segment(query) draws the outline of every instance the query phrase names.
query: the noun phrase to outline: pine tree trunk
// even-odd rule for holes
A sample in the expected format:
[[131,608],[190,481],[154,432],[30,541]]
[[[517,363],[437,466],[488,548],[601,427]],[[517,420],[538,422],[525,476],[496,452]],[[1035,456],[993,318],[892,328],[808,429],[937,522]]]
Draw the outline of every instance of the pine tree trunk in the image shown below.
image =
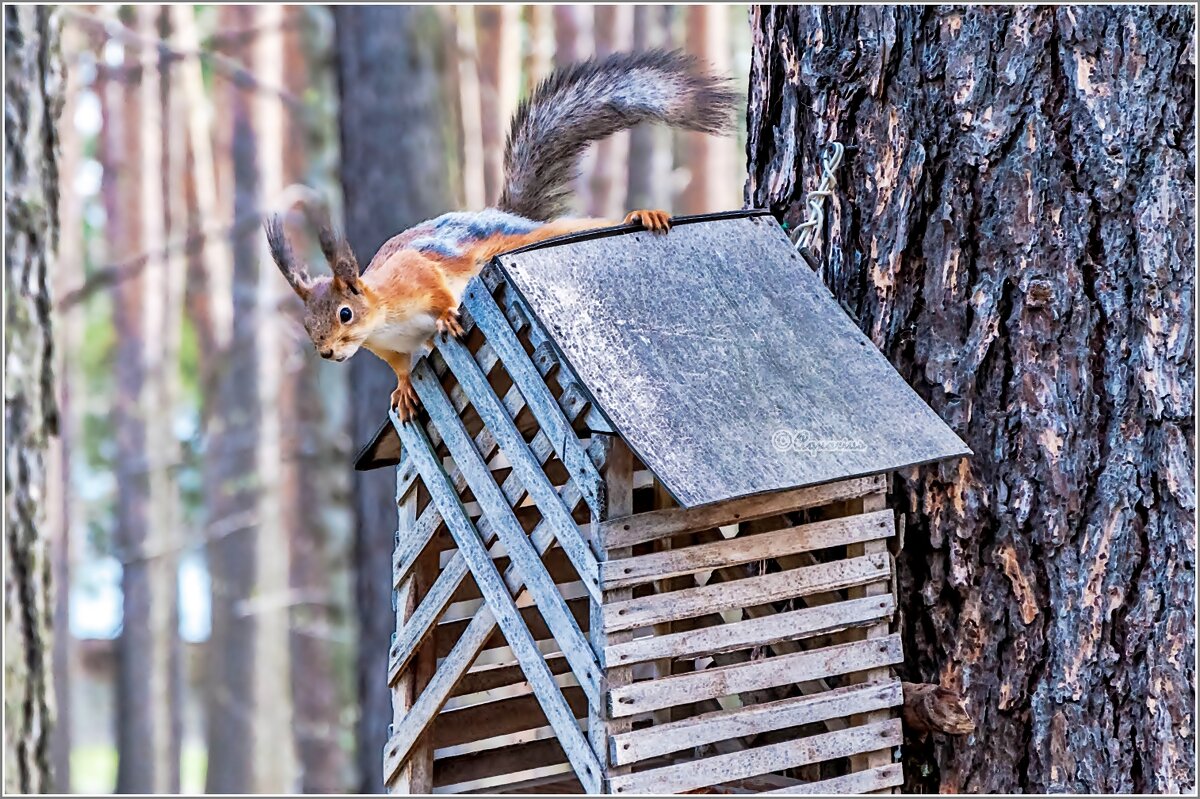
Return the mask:
[[[737,193],[731,178],[734,174],[735,148],[733,138],[694,132],[682,133],[686,158],[684,165],[690,176],[680,197],[677,210],[685,215],[721,211],[736,207]],[[729,74],[731,61],[731,45],[728,29],[731,9],[724,5],[694,5],[686,7],[686,49],[716,74]]]
[[1194,11],[1188,7],[862,7],[757,7],[750,105],[748,205],[770,208],[792,224],[804,217],[803,194],[817,183],[819,148],[831,137],[858,148],[843,167],[819,247],[825,280],[890,360],[977,454],[957,468],[922,468],[903,473],[895,488],[909,515],[900,567],[907,679],[943,683],[964,692],[977,729],[970,737],[907,741],[907,788],[959,792],[1174,792],[1194,790],[1194,327]]
[[520,92],[520,7],[510,4],[500,5],[484,5],[476,7],[476,31],[480,68],[481,126],[483,142],[483,169],[486,202],[490,206],[496,203],[501,192],[503,176],[503,155],[509,120],[516,109]]
[[[594,161],[591,176],[591,195],[588,216],[610,219],[623,218],[627,183],[630,142],[630,132],[622,131],[594,144]],[[634,32],[634,6],[625,4],[596,6],[594,10],[596,55],[602,57],[618,52],[628,52],[632,47]]]
[[[284,423],[280,443],[280,478],[282,521],[289,538],[289,582],[293,598],[290,610],[291,698],[299,793],[326,794],[346,792],[347,760],[341,743],[343,719],[331,632],[341,608],[333,600],[331,552],[337,533],[328,520],[330,508],[336,504],[338,479],[346,470],[343,458],[330,456],[330,423],[322,397],[329,387],[330,374],[321,375],[322,362],[313,356],[309,338],[300,331],[284,340],[279,360],[283,366],[278,412]],[[328,74],[329,40],[316,41],[318,23],[332,19],[325,8],[289,6],[285,8],[284,88],[298,97]],[[315,184],[312,164],[327,163],[326,144],[316,142],[312,122],[303,125],[294,117],[284,138],[284,183]],[[293,230],[292,241],[313,241]],[[332,363],[328,367],[344,380],[345,372]],[[319,110],[309,105],[307,111],[321,113],[328,103],[322,99]]]
[[[345,230],[363,266],[383,242],[406,227],[450,209],[451,195],[440,86],[447,62],[438,16],[433,9],[420,7],[335,6],[335,17],[340,95],[342,177],[345,202]],[[360,792],[375,793],[383,791],[381,754],[392,718],[390,693],[386,679],[388,654],[395,618],[391,605],[393,534],[397,524],[394,475],[387,470],[354,473],[356,590],[359,621],[358,689],[361,716],[358,727],[357,760]],[[351,360],[352,399],[350,436],[355,445],[370,440],[386,416],[390,394],[395,385],[393,372],[380,361],[364,351]]]
[[34,793],[51,791],[50,735],[53,725],[50,566],[44,518],[45,471],[44,453],[57,424],[54,396],[50,280],[58,239],[58,146],[56,122],[61,105],[62,68],[59,43],[60,21],[56,10],[42,6],[5,6],[5,267],[4,272],[5,338],[5,425],[4,778],[4,792]]
[[[256,348],[259,231],[241,229],[233,235],[229,302],[232,312],[228,346],[214,365],[216,387],[208,416],[207,451],[204,466],[208,518],[206,534],[212,589],[212,631],[206,647],[206,712],[208,760],[205,793],[235,793],[255,791],[256,757],[271,757],[267,745],[255,738],[257,630],[256,617],[250,611],[256,592],[258,504],[255,463],[259,430],[259,354]],[[229,223],[258,210],[258,182],[253,125],[253,95],[227,82],[218,84],[222,144],[232,150],[231,175],[217,196],[232,197],[232,205],[220,209]],[[218,10],[221,27],[243,30],[253,24],[252,8],[226,5]],[[234,55],[247,60],[249,47]]]
[[[83,384],[77,353],[84,344],[83,309],[75,307],[57,312],[55,328],[55,374],[60,435],[52,442],[47,464],[47,528],[52,538],[52,561],[54,594],[53,653],[54,692],[56,721],[52,731],[51,753],[54,777],[51,789],[56,793],[71,793],[70,763],[72,727],[71,688],[76,678],[77,647],[70,628],[70,590],[77,546],[72,532],[80,527],[82,506],[71,480],[82,416],[76,397]],[[52,296],[57,299],[78,287],[84,278],[84,203],[76,191],[61,192],[59,201],[60,235],[55,268],[50,275]],[[62,151],[58,168],[61,175],[75,175],[84,156],[84,137],[73,125],[83,84],[78,69],[65,71],[64,103],[58,128]],[[66,53],[78,52],[85,44],[85,38],[77,26],[63,25],[62,48]]]
[[[140,81],[137,85],[139,148],[136,152],[140,230],[136,252],[152,253],[139,275],[141,331],[140,343],[143,376],[135,410],[143,431],[143,450],[135,461],[145,473],[146,499],[145,528],[130,530],[129,548],[125,553],[125,569],[140,592],[124,598],[122,631],[132,646],[123,653],[122,665],[130,670],[130,685],[144,679],[128,697],[141,718],[140,734],[124,739],[117,783],[130,792],[178,792],[181,720],[177,699],[179,660],[177,589],[179,538],[176,527],[173,472],[179,456],[173,433],[174,342],[178,341],[179,319],[170,315],[171,260],[161,256],[166,239],[168,168],[164,134],[168,123],[163,106],[164,65],[157,50],[146,46],[139,52]],[[144,39],[161,38],[162,8],[148,5],[137,8],[137,31]]]
[[[289,619],[292,595],[289,589],[290,543],[282,506],[281,440],[284,421],[279,411],[284,320],[277,310],[287,288],[271,259],[265,236],[254,230],[250,239],[259,245],[256,261],[256,322],[254,348],[259,353],[257,381],[258,435],[255,463],[258,488],[257,561],[255,614],[257,618],[256,686],[256,741],[261,742],[256,759],[255,791],[265,793],[293,793],[295,778],[293,737],[282,732],[292,729]],[[275,94],[260,91],[253,94],[253,120],[258,178],[256,205],[259,209],[276,209],[284,187],[284,144],[286,133],[283,105]],[[268,86],[283,86],[285,79],[283,37],[284,4],[262,4],[254,7],[250,23],[259,33],[253,40],[251,57],[255,75]]]
[[[630,131],[627,171],[625,210],[648,208],[670,209],[671,204],[671,177],[673,157],[673,131],[662,126],[643,124]],[[639,5],[634,6],[633,48],[636,52],[658,48],[671,49],[669,25],[670,8],[663,6]]]

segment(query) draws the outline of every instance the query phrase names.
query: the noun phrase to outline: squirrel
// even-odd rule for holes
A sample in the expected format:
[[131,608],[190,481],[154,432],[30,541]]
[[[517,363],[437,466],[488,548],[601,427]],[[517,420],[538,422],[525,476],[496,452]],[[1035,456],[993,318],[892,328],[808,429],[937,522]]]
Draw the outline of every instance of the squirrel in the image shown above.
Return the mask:
[[[458,307],[467,284],[495,255],[557,236],[617,224],[609,219],[560,219],[581,152],[591,143],[646,121],[713,134],[729,132],[736,95],[725,78],[702,72],[696,59],[679,51],[650,51],[588,60],[553,72],[519,106],[511,122],[504,155],[504,183],[497,207],[475,212],[451,212],[412,227],[385,242],[362,273],[348,243],[325,223],[318,232],[318,242],[333,276],[313,278],[292,253],[278,215],[264,222],[271,255],[287,282],[304,303],[304,326],[321,357],[342,362],[364,347],[391,366],[398,380],[390,402],[401,421],[412,418],[419,404],[408,373],[416,355],[431,345],[434,335],[461,336]],[[635,209],[623,219],[657,233],[666,233],[671,225],[667,212]]]

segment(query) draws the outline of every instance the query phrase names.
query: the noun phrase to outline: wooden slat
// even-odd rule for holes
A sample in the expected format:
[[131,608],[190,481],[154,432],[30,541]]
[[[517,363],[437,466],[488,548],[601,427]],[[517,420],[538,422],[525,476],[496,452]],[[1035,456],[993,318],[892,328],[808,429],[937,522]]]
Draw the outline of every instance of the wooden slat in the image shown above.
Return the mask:
[[508,774],[535,768],[543,768],[564,763],[563,751],[556,740],[552,737],[508,747],[504,749],[477,752],[438,761],[435,770],[435,786],[454,793],[479,788],[463,788],[467,784],[500,779],[509,782]]
[[[411,462],[404,456],[397,469],[398,490],[397,495],[401,497],[418,474]],[[498,357],[485,339],[473,355],[485,372],[490,372],[498,361]],[[459,412],[468,405],[462,390],[456,386],[451,389],[450,398]],[[441,444],[440,433],[435,429],[427,429],[427,433],[435,449]],[[465,334],[474,328],[474,320],[468,316],[461,319]],[[481,444],[494,446],[487,431],[481,431]]]
[[[483,599],[472,599],[454,603],[447,607],[439,620],[439,625],[469,620],[485,603]],[[564,584],[560,582],[557,586],[562,597],[568,601],[580,599],[589,595],[580,580]],[[516,601],[518,606],[523,609],[535,605],[531,596],[527,593],[523,593]]]
[[[522,671],[522,678],[516,682],[508,681],[496,686],[486,688],[476,691],[461,691],[445,701],[440,710],[442,714],[477,706],[490,704],[512,698],[532,695],[532,690]],[[564,689],[564,695],[570,697],[572,692],[565,689],[578,688],[577,680],[564,661],[547,661],[558,687]],[[470,678],[496,673],[493,671],[485,671],[469,676],[458,684],[457,688],[465,683],[469,685]]]
[[[389,650],[389,680],[393,680],[406,665],[419,644],[426,636],[462,583],[469,571],[461,555],[456,551],[450,558],[421,602],[404,626],[397,631],[397,636]],[[508,553],[501,542],[494,542],[497,536],[494,524],[485,517],[478,521],[477,528],[492,557]],[[508,503],[515,504],[525,495],[524,485],[516,475],[510,474],[501,488]],[[553,450],[545,436],[539,432],[531,444],[535,456],[543,464]],[[461,486],[455,485],[459,495],[467,487],[464,475]],[[433,507],[432,502],[421,518],[427,517]],[[547,532],[554,533],[553,525],[547,527]],[[426,529],[431,536],[435,525]],[[442,521],[439,511],[436,522]]]
[[766,794],[790,795],[831,795],[864,794],[883,789],[896,787],[903,784],[903,773],[901,764],[894,763],[862,771],[824,780],[805,783],[800,783],[776,790],[767,791]]
[[805,524],[771,532],[607,562],[601,565],[601,580],[605,590],[653,580],[730,566],[807,551],[885,538],[894,534],[894,519],[891,511],[885,511]]
[[[602,520],[633,513],[633,455],[620,437],[600,435],[595,438],[597,447],[606,453],[605,488],[601,513],[591,516],[592,530],[598,530]],[[633,679],[632,669],[608,662],[603,658],[608,646],[626,641],[632,635],[626,632],[610,633],[604,628],[602,621],[604,605],[610,602],[630,599],[633,590],[627,588],[604,592],[603,602],[591,602],[589,636],[605,668],[605,685],[609,690],[629,685]],[[588,735],[594,750],[600,754],[605,767],[605,780],[624,771],[620,767],[611,766],[603,757],[613,735],[627,731],[631,728],[632,719],[615,719],[607,703],[601,703],[589,711]],[[593,541],[602,562],[631,555],[630,549],[612,549],[602,536]]]
[[696,508],[670,508],[642,513],[622,519],[612,520],[606,523],[605,534],[620,545],[629,546],[677,534],[761,518],[863,495],[881,490],[884,485],[883,475],[867,477],[743,498],[711,506]]
[[610,603],[604,609],[604,628],[611,630],[630,629],[675,620],[699,616],[732,608],[745,608],[814,593],[830,591],[887,579],[889,575],[889,563],[885,556],[875,555],[825,563],[758,576]]
[[745,750],[616,777],[611,780],[612,792],[620,794],[658,794],[683,792],[805,765],[898,745],[902,742],[901,722],[895,719]]
[[[480,416],[511,463],[513,471],[518,477],[546,521],[550,523],[559,544],[572,560],[583,582],[595,599],[600,600],[597,558],[582,537],[570,511],[541,468],[541,461],[535,458],[511,419],[467,350],[460,342],[449,339],[441,343],[440,350]],[[476,499],[486,505],[477,490]],[[488,484],[496,485],[489,477]]]
[[440,786],[433,789],[433,794],[457,794],[471,792],[479,792],[496,793],[511,785],[525,784],[529,781],[565,774],[570,774],[572,770],[570,764],[564,763],[528,769],[496,776],[471,780],[444,786]]
[[796,683],[800,680],[844,674],[897,663],[902,659],[899,636],[893,635],[883,639],[848,643],[811,651],[779,656],[636,683],[609,691],[609,702],[614,716],[623,716],[715,698]]
[[595,514],[602,506],[602,478],[571,428],[561,410],[491,295],[479,280],[473,279],[466,288],[463,302],[498,355],[515,383],[520,386],[529,407],[540,425],[556,448],[556,453],[579,487],[584,500]]
[[795,697],[728,710],[720,710],[680,720],[636,730],[613,737],[610,748],[610,760],[615,763],[630,764],[671,753],[724,740],[823,721],[856,713],[898,706],[903,700],[900,681],[893,681],[843,687],[808,696]]
[[[492,620],[498,623],[510,645],[518,652],[521,666],[550,723],[559,734],[559,740],[582,784],[590,791],[598,790],[602,773],[598,759],[576,725],[575,718],[521,619],[508,587],[487,553],[421,426],[407,423],[397,425],[402,441],[416,464],[433,500],[440,504],[448,526],[467,562],[488,605],[475,619],[480,620],[479,627],[487,627],[489,636]],[[411,747],[437,712],[436,706],[431,714],[415,712],[441,674],[453,669],[439,669],[385,748],[385,773],[387,782],[408,756]],[[459,659],[465,663],[471,662],[466,652],[459,652]],[[472,641],[465,631],[460,643]],[[443,690],[448,695],[452,684]],[[468,629],[476,625],[474,619]]]
[[[435,506],[431,505],[425,509],[413,530],[402,538],[393,558],[394,584],[398,585],[431,538],[442,523],[442,516]],[[546,435],[539,431],[529,446],[540,464],[544,464],[554,453],[554,449]],[[475,438],[476,447],[485,459],[494,457],[498,446],[490,430],[485,426]],[[578,397],[559,397],[559,403],[568,419],[573,423],[587,407],[586,401]],[[525,400],[515,385],[506,392],[503,403],[511,418],[515,418],[525,406]],[[511,474],[502,486],[512,505],[517,505],[525,495],[524,485]],[[450,472],[455,488],[461,494],[466,488],[466,479],[456,467]]]
[[[534,548],[462,424],[452,409],[440,384],[423,360],[413,371],[413,385],[431,418],[437,419],[446,445],[467,478],[468,484],[508,551],[511,562],[523,576],[526,587],[535,600],[538,609],[584,690],[599,703],[600,668],[596,656],[557,588],[538,552]],[[487,563],[503,590],[504,597],[517,613],[516,620],[525,636],[533,639],[503,581],[489,556]],[[550,516],[546,516],[561,547],[568,538]],[[580,571],[580,578],[587,585],[596,586],[597,574]],[[472,545],[486,555],[484,544],[472,528]],[[581,538],[578,543],[595,569],[596,561]],[[566,522],[574,533],[578,532],[565,508]],[[555,502],[562,501],[546,481],[546,487],[554,496]],[[577,568],[586,569],[588,565],[571,558]],[[484,597],[490,605],[495,599],[484,591]],[[509,637],[510,644],[521,658],[521,652]],[[461,509],[461,502],[454,493],[454,505]],[[452,342],[443,346],[449,351],[456,351]],[[516,449],[512,448],[509,456],[517,457]],[[478,583],[478,570],[472,567]],[[537,470],[538,476],[545,480],[544,474]],[[519,437],[514,427],[512,434]]]
[[[500,738],[533,729],[547,726],[547,722],[535,698],[527,694],[442,713],[434,727],[433,742],[434,750],[445,750],[463,746],[478,740]],[[588,706],[586,698],[577,686],[566,686],[562,692],[578,718],[586,715]]]
[[609,665],[619,664],[624,665],[662,658],[686,659],[815,635],[873,623],[882,618],[890,618],[895,610],[891,596],[880,596],[846,601],[823,606],[780,613],[723,624],[697,630],[650,636],[611,646],[606,650],[606,660]]
[[[399,584],[411,566],[412,560],[426,544],[441,523],[441,516],[434,506],[429,506],[422,515],[414,534],[403,538],[394,559],[395,586]],[[594,413],[587,393],[581,390],[565,392],[556,400],[571,425],[582,415]],[[515,419],[525,406],[525,399],[515,384],[506,392],[503,402],[511,417]],[[498,446],[486,426],[476,437],[476,445],[485,458],[490,458]],[[484,373],[488,372],[498,359],[491,347],[485,342],[475,354],[475,359]],[[403,488],[416,472],[409,466],[402,465],[398,473],[398,479],[401,489],[398,495],[403,494]],[[543,446],[548,446],[548,440],[541,431],[530,445],[539,458]],[[452,474],[456,489],[461,493],[465,486],[465,478],[455,469]],[[534,361],[540,375],[546,376],[556,367],[552,364]],[[461,387],[455,385],[452,400],[456,397],[465,404],[466,400]],[[464,318],[464,327],[475,324],[468,314]],[[433,442],[435,435],[440,443],[440,435],[435,431],[428,431]],[[523,323],[514,328],[518,332],[523,328]],[[551,447],[546,450],[547,455],[555,450]]]
[[[860,512],[886,512],[886,493],[879,492],[857,499],[848,504],[851,508]],[[857,770],[884,766],[892,761],[890,752],[872,752],[859,757],[851,763]],[[848,549],[848,555],[888,555],[887,543],[883,541],[871,541]],[[873,597],[885,594],[891,595],[892,586],[885,583],[868,585],[850,592],[853,595],[860,592],[866,597]],[[890,619],[867,630],[866,639],[880,639],[890,632]],[[851,720],[855,723],[862,721],[871,722],[881,720],[881,713],[872,713]],[[864,675],[865,680],[879,679],[887,674],[887,670],[879,670]]]
[[[398,767],[416,735],[430,724],[444,706],[467,703],[468,698],[460,697],[450,700],[451,695],[462,680],[473,660],[484,647],[497,627],[497,621],[490,608],[485,605],[476,614],[461,635],[441,668],[437,670],[427,687],[417,698],[385,748],[385,774],[391,774]],[[544,555],[554,540],[548,525],[539,524],[530,535],[530,539],[538,553]],[[504,573],[505,584],[518,599],[523,590],[523,578],[511,564]],[[574,507],[582,501],[575,483],[570,481],[564,488],[563,496],[569,507]],[[603,468],[605,453],[602,448],[590,447],[589,452],[598,468]],[[575,679],[572,674],[561,676]]]

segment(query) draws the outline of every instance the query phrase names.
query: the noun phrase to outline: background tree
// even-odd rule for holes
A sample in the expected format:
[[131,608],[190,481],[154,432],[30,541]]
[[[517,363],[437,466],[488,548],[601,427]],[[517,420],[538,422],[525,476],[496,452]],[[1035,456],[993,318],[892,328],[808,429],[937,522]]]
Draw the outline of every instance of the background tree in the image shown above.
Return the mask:
[[[450,67],[442,48],[441,21],[433,8],[337,6],[334,11],[336,31],[345,230],[362,267],[388,238],[414,224],[452,208],[449,157],[444,131],[442,79]],[[355,474],[353,489],[356,597],[359,620],[358,694],[360,709],[357,754],[360,792],[382,792],[381,754],[391,719],[391,698],[386,681],[388,651],[395,618],[387,598],[392,594],[391,564],[396,522],[395,475],[386,469]],[[352,397],[350,435],[355,443],[368,442],[385,418],[395,376],[383,362],[365,352],[351,361]]]
[[56,122],[61,106],[62,75],[59,45],[60,21],[58,12],[50,7],[6,6],[5,11],[5,266],[4,273],[5,335],[5,507],[4,774],[4,791],[29,793],[51,791],[50,738],[53,721],[50,615],[52,607],[44,502],[46,475],[43,455],[57,425],[54,397],[50,277],[58,240],[58,146]]
[[1194,787],[1194,326],[1194,10],[1189,7],[780,7],[755,7],[746,200],[794,224],[804,216],[803,196],[819,178],[818,151],[831,137],[858,148],[843,168],[823,235],[824,279],[886,355],[977,454],[956,468],[913,469],[895,485],[910,519],[900,566],[908,680],[942,682],[965,693],[977,725],[975,735],[908,746],[908,788],[959,792],[1180,792]]

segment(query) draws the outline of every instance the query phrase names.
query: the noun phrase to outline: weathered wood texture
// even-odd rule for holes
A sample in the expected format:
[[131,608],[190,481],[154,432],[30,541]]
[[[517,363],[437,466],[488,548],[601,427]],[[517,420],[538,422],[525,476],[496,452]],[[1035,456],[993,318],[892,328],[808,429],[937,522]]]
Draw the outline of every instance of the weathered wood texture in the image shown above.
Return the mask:
[[707,219],[676,226],[668,236],[626,231],[502,255],[498,262],[604,412],[631,447],[682,505],[696,506],[742,496],[860,476],[966,453],[967,449],[900,378],[862,332],[855,328],[769,217]]
[[50,281],[58,240],[58,141],[55,124],[61,105],[60,15],[54,8],[5,6],[5,260],[4,279],[5,343],[4,388],[5,399],[4,718],[4,792],[36,793],[52,791],[49,744],[53,717],[52,705],[50,564],[43,502],[46,481],[44,457],[49,437],[56,433],[57,413],[54,397]]
[[909,789],[973,792],[1175,792],[1194,788],[1194,273],[1194,10],[1189,7],[778,7],[755,8],[746,201],[795,223],[804,216],[803,192],[816,185],[818,149],[831,137],[858,148],[843,166],[820,245],[824,281],[898,370],[978,454],[970,461],[903,472],[900,493],[911,514],[906,550],[899,559],[910,679],[961,687],[978,729],[972,735],[907,747]]

